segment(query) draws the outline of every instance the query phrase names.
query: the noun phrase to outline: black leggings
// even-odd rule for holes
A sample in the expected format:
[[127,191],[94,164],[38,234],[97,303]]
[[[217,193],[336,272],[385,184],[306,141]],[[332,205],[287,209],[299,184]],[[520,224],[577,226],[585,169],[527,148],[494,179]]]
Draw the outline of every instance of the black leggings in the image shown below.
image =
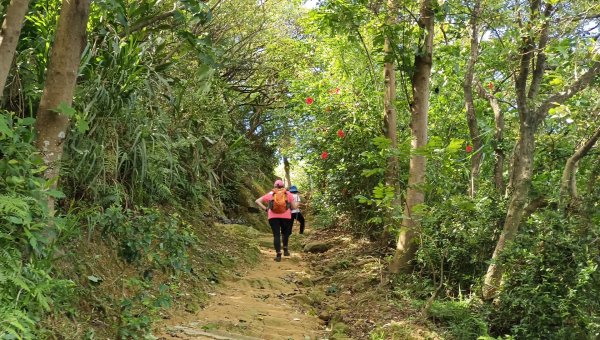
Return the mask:
[[296,212],[298,213],[292,213],[292,226],[294,222],[294,220],[298,220],[300,224],[300,234],[302,234],[304,233],[305,225],[305,220],[301,212]]
[[271,227],[274,239],[274,247],[277,253],[277,254],[281,254],[281,234],[283,237],[283,248],[288,249],[288,243],[292,228],[292,219],[277,218],[273,218],[268,220]]

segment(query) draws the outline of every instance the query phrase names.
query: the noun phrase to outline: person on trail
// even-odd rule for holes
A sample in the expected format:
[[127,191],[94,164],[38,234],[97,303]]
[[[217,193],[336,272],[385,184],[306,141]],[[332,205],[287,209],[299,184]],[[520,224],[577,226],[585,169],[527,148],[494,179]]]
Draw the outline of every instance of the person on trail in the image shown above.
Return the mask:
[[293,195],[285,189],[283,181],[276,180],[272,191],[258,198],[255,202],[264,210],[268,212],[268,220],[273,234],[274,242],[274,247],[276,251],[276,256],[275,261],[280,262],[282,254],[281,251],[281,241],[283,241],[283,256],[291,256],[288,247],[288,243],[292,228],[292,215],[291,210],[297,208]]
[[302,234],[304,233],[305,225],[305,220],[301,212],[300,208],[301,202],[301,198],[298,190],[296,186],[292,185],[289,190],[292,194],[294,198],[293,202],[297,203],[297,208],[293,209],[292,210],[292,229],[295,220],[298,220],[300,224],[300,229],[299,233]]

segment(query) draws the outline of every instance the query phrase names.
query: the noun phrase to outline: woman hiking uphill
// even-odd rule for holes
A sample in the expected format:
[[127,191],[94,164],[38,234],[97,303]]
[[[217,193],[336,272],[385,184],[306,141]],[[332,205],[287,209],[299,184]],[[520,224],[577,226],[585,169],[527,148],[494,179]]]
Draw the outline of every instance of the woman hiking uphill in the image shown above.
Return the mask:
[[274,242],[274,247],[277,253],[275,261],[280,262],[282,254],[281,251],[281,242],[283,239],[283,256],[290,256],[288,248],[288,243],[292,228],[292,215],[291,210],[297,208],[297,205],[292,194],[284,188],[284,183],[280,180],[276,180],[272,191],[259,198],[255,201],[262,209],[268,211],[268,220],[273,234]]

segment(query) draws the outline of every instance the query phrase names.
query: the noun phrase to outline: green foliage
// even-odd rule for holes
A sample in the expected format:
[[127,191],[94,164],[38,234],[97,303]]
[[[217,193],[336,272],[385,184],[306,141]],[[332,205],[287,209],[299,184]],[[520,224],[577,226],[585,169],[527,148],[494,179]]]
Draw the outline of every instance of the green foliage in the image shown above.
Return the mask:
[[[41,176],[46,169],[34,146],[33,117],[39,105],[61,0],[31,1],[1,105],[16,114],[1,113],[0,122],[0,316],[3,338],[36,337],[35,323],[47,312],[61,307],[72,283],[54,279],[54,249],[80,233],[72,219],[80,217],[92,238],[99,234],[129,264],[174,275],[190,271],[190,250],[199,242],[178,214],[164,215],[152,206],[170,206],[181,211],[202,208],[206,215],[238,212],[246,203],[239,190],[256,177],[269,177],[280,155],[304,167],[315,227],[343,226],[357,233],[377,234],[391,208],[399,222],[402,208],[390,206],[407,188],[410,146],[413,62],[424,33],[417,23],[418,2],[402,2],[390,25],[386,1],[324,0],[306,16],[298,7],[302,1],[229,0],[211,3],[187,0],[93,1],[88,28],[88,44],[83,54],[73,108],[62,105],[56,109],[71,119],[58,190]],[[486,336],[485,317],[495,335],[511,334],[520,338],[567,338],[598,337],[598,193],[597,152],[580,162],[578,188],[584,202],[574,200],[571,211],[562,212],[542,211],[532,216],[503,260],[508,272],[500,302],[491,313],[461,299],[478,293],[506,211],[504,199],[492,187],[494,150],[509,156],[519,132],[514,87],[510,84],[522,53],[516,42],[542,26],[536,19],[527,27],[515,25],[514,14],[526,16],[530,10],[524,3],[483,2],[481,47],[474,77],[497,100],[506,119],[503,141],[494,141],[494,114],[485,95],[475,95],[475,111],[483,147],[469,152],[470,134],[465,122],[463,82],[468,50],[470,2],[433,1],[436,23],[427,146],[414,152],[427,158],[425,204],[418,206],[420,248],[415,263],[417,270],[401,288],[422,300],[437,290],[443,294],[431,306],[431,316],[457,338]],[[532,192],[552,203],[565,161],[596,126],[598,89],[593,89],[553,108],[538,132]],[[568,86],[598,54],[588,14],[597,12],[592,2],[575,0],[553,9],[546,53],[547,66],[540,82],[540,101]],[[148,278],[125,280],[133,294],[118,300],[120,338],[146,337],[158,310],[166,306],[174,285],[154,289]],[[394,149],[383,135],[383,62],[393,62],[397,73],[398,147]],[[474,154],[483,155],[476,198],[465,197],[470,179],[470,161]],[[393,155],[399,158],[398,178],[402,192],[383,184],[388,159]],[[233,264],[234,258],[207,251],[205,260]],[[57,216],[48,215],[46,199],[57,199]],[[103,284],[101,277],[88,273],[86,282],[95,287]],[[393,53],[383,54],[384,38],[390,39]],[[508,158],[504,167],[505,180],[510,173]]]
[[467,301],[462,301],[435,301],[428,310],[429,316],[435,321],[440,322],[447,327],[449,332],[454,339],[478,339],[482,336],[484,337],[488,335],[487,324],[484,315]]
[[33,338],[33,329],[35,329],[35,321],[31,319],[28,315],[20,310],[4,305],[6,306],[0,307],[0,330],[0,338],[5,339],[24,339]]
[[[286,116],[281,112],[250,130],[247,123],[258,107],[278,106],[283,88],[281,81],[270,89],[274,68],[283,69],[273,57],[256,55],[261,48],[280,48],[279,41],[263,32],[278,33],[281,18],[270,15],[289,4],[269,6],[270,13],[256,14],[256,1],[221,2],[216,18],[208,4],[196,1],[167,1],[145,0],[132,3],[109,1],[93,2],[88,27],[88,45],[84,51],[73,107],[60,106],[57,111],[67,115],[73,123],[68,133],[61,165],[60,191],[49,189],[54,184],[40,178],[45,169],[33,146],[32,118],[0,120],[1,159],[0,202],[1,235],[15,250],[13,271],[17,272],[18,258],[44,257],[43,269],[60,262],[51,257],[53,247],[45,241],[52,236],[58,247],[64,238],[80,235],[69,220],[78,218],[90,237],[100,234],[110,246],[116,248],[121,259],[144,269],[144,281],[131,281],[129,288],[136,293],[123,299],[120,332],[123,338],[147,336],[158,309],[166,306],[165,299],[171,291],[154,292],[150,281],[154,270],[174,276],[191,271],[190,249],[199,243],[190,228],[176,213],[166,216],[145,206],[168,205],[180,210],[203,208],[205,215],[231,213],[244,203],[238,192],[250,177],[270,175],[275,164],[275,149],[268,139],[280,127]],[[15,60],[2,104],[22,117],[33,116],[39,103],[61,1],[33,1],[23,29]],[[38,321],[46,309],[7,303],[16,307],[6,311],[6,320],[13,320],[25,310],[24,316]],[[210,244],[202,254],[206,260],[233,265],[234,259],[210,251]],[[59,219],[47,215],[45,197],[57,198],[57,214],[67,214]],[[97,273],[87,273],[83,282],[97,288],[106,284]],[[80,289],[82,302],[89,296],[86,289]],[[53,297],[54,285],[43,294]],[[21,334],[36,334],[27,327]],[[43,279],[31,283],[43,287]],[[22,325],[29,325],[26,319],[20,318]],[[253,14],[240,16],[240,10]]]
[[474,199],[456,194],[445,201],[421,211],[421,242],[417,255],[418,266],[424,274],[436,284],[443,279],[444,291],[453,297],[463,294],[468,295],[477,293],[479,288],[480,280],[485,273],[490,255],[493,251],[498,234],[500,222],[504,212],[503,203],[486,197]]
[[136,279],[132,279],[127,284],[128,288],[138,291],[133,297],[122,299],[120,303],[121,313],[120,317],[118,334],[120,338],[135,339],[141,338],[146,339],[152,339],[152,326],[157,315],[160,310],[171,306],[171,292],[168,285],[161,285],[156,294],[150,293],[150,283]]
[[504,288],[500,297],[500,304],[492,317],[492,325],[498,333],[510,333],[519,338],[576,339],[597,337],[600,331],[600,293],[599,256],[598,237],[600,233],[598,218],[590,220],[575,216],[567,218],[556,212],[545,211],[532,216],[524,231],[503,258],[503,262],[507,269]]
[[[137,6],[116,9],[124,12],[122,17],[110,15],[113,8],[102,2],[91,14],[92,32],[97,48],[87,50],[84,59],[82,83],[78,90],[81,100],[76,103],[81,117],[77,118],[89,125],[89,130],[73,128],[69,136],[63,173],[66,190],[69,196],[93,199],[105,208],[115,204],[151,205],[156,203],[178,205],[183,203],[196,205],[210,197],[218,206],[221,201],[236,207],[236,192],[243,183],[244,173],[250,170],[271,168],[272,148],[257,149],[257,145],[243,136],[245,127],[239,125],[237,104],[233,109],[228,98],[237,94],[216,77],[218,67],[227,67],[224,61],[233,62],[222,55],[224,46],[213,44],[209,36],[199,36],[184,29],[187,20],[195,25],[203,25],[210,17],[206,3],[185,2],[184,7],[189,13],[178,13],[185,20],[176,22],[182,30],[172,32],[183,39],[173,41],[168,32],[159,31],[147,34],[136,32],[124,37],[117,32],[119,28],[159,14],[155,12],[154,1],[146,1]],[[172,63],[173,53],[182,53],[181,63]],[[167,45],[179,43],[179,49],[171,50]],[[227,37],[222,44],[233,44]],[[232,115],[221,115],[228,110]],[[106,25],[115,30],[105,30]]]
[[51,184],[41,176],[45,168],[30,142],[33,135],[31,127],[33,120],[18,118],[4,112],[0,116],[1,135],[0,141],[0,206],[0,339],[33,338],[36,333],[36,321],[54,308],[58,308],[66,294],[72,287],[72,282],[54,278],[51,259],[55,249],[49,239],[58,237],[69,228],[67,221],[49,216],[47,209],[47,197],[63,197],[61,192],[49,189]]
[[411,335],[413,334],[413,330],[401,324],[397,324],[391,323],[393,324],[388,324],[378,328],[372,331],[369,336],[369,340],[381,340],[394,339],[392,340],[401,339],[411,339]]
[[143,208],[139,211],[127,210],[114,206],[109,208],[104,212],[89,217],[90,227],[99,229],[108,242],[118,244],[119,254],[127,263],[145,264],[151,269],[167,270],[172,272],[189,271],[188,248],[197,242],[188,224],[181,219],[179,215],[175,214],[163,217],[156,209]]

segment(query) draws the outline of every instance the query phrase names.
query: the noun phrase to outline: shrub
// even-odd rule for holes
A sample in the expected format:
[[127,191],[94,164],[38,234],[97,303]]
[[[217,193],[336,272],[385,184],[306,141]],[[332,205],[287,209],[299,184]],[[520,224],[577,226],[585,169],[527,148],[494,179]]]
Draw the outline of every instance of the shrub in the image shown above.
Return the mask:
[[188,255],[188,248],[197,242],[195,235],[192,233],[190,225],[183,221],[178,214],[173,214],[163,217],[157,209],[143,208],[137,211],[113,206],[102,213],[98,213],[90,218],[92,226],[99,227],[107,242],[118,244],[119,254],[127,263],[144,263],[151,269],[159,269],[175,272],[189,270]]
[[464,196],[454,196],[432,207],[427,206],[422,209],[422,242],[417,253],[417,265],[421,276],[426,275],[436,282],[442,274],[445,291],[455,296],[462,294],[468,294],[474,291],[486,270],[489,258],[493,251],[495,245],[498,227],[498,222],[503,214],[502,205],[489,198],[474,199]]
[[506,253],[503,260],[507,269],[505,276],[504,288],[496,312],[492,321],[496,333],[510,333],[520,338],[571,339],[596,338],[600,333],[600,274],[597,269],[600,262],[600,248],[598,242],[600,234],[600,226],[599,219],[587,220],[577,216],[565,217],[559,212],[546,211],[532,216],[518,236],[516,241]]
[[18,118],[2,113],[0,117],[0,205],[0,338],[33,338],[36,331],[35,322],[45,313],[54,308],[58,308],[62,299],[73,285],[71,281],[53,278],[51,258],[61,235],[69,226],[64,219],[55,218],[49,215],[47,205],[48,196],[61,197],[62,193],[50,189],[51,185],[41,175],[45,168],[35,149],[31,144],[33,137],[32,127],[34,120]]

